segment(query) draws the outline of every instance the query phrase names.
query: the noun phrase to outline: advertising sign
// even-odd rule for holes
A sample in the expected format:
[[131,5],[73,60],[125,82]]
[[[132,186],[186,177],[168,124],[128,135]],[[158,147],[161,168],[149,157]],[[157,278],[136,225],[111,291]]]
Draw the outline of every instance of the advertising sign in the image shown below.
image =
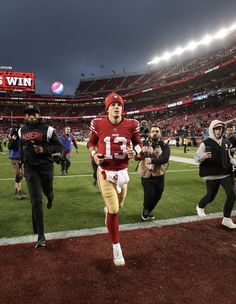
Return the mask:
[[0,91],[22,91],[20,92],[28,91],[35,92],[35,75],[34,73],[16,72],[0,71]]

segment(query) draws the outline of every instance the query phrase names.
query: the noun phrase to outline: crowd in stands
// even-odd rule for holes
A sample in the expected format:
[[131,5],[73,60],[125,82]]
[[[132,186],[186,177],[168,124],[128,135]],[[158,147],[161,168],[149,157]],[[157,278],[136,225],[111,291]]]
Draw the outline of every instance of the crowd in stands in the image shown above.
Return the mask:
[[133,90],[138,90],[148,88],[152,86],[162,85],[176,81],[186,79],[204,72],[234,58],[236,54],[236,48],[235,41],[231,41],[229,45],[216,51],[212,51],[198,57],[192,58],[176,64],[170,64],[147,73],[140,73],[136,75],[114,75],[107,77],[82,80],[81,81],[76,91],[76,95],[83,93],[92,94],[101,95],[98,93],[102,93],[113,90],[120,94],[124,94]]
[[[81,96],[107,96],[106,92],[115,91],[124,96],[125,102],[125,111],[127,112],[139,110],[140,113],[128,116],[140,120],[146,120],[150,124],[155,122],[162,127],[164,136],[171,137],[178,135],[200,136],[205,132],[207,127],[212,119],[216,118],[227,121],[236,117],[236,105],[229,102],[230,98],[234,101],[234,96],[229,98],[224,91],[236,87],[236,83],[234,67],[236,63],[232,63],[232,67],[221,72],[223,73],[213,72],[208,74],[210,78],[199,77],[198,82],[194,79],[185,84],[170,84],[173,82],[191,77],[223,63],[236,59],[236,42],[234,38],[228,45],[215,51],[174,64],[170,64],[155,70],[145,73],[114,75],[107,77],[87,79],[82,80],[76,91],[76,96],[68,96],[75,99]],[[56,103],[50,104],[50,100],[53,100],[53,94],[46,97],[50,99],[44,102],[42,96],[35,94],[38,99],[42,99],[40,106],[41,113],[46,119],[50,119],[50,125],[51,123],[60,135],[65,125],[69,125],[73,131],[77,134],[79,139],[82,140],[88,137],[89,129],[91,119],[84,116],[100,116],[105,114],[103,100],[93,103],[89,102],[73,103]],[[15,103],[13,102],[0,103],[0,117],[9,116],[0,121],[0,136],[1,138],[8,133],[12,124],[16,122],[23,122],[24,108],[20,101]],[[125,94],[139,91],[143,88],[148,88],[152,86],[160,86],[160,89],[125,97]],[[170,107],[168,106],[178,102],[190,98],[195,100],[190,105]],[[202,100],[197,101],[197,96],[208,95]],[[21,120],[14,119],[15,116],[22,116]],[[162,107],[162,110],[152,110],[157,107]],[[81,117],[78,119],[73,119],[73,117]]]

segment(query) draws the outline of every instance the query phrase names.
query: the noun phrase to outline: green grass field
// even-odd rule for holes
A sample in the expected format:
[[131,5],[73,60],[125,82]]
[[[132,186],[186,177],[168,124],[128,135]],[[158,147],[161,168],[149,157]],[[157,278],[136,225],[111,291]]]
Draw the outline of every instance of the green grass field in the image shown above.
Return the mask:
[[[92,184],[92,171],[89,154],[85,146],[80,145],[80,154],[74,153],[72,163],[68,176],[60,176],[60,166],[55,164],[55,176],[54,183],[55,199],[53,207],[50,211],[44,208],[45,232],[50,232],[74,230],[86,228],[91,228],[104,226],[103,202],[98,188]],[[196,215],[195,207],[199,200],[205,192],[205,184],[199,176],[197,166],[182,163],[170,162],[165,181],[165,190],[161,200],[155,210],[156,219],[164,219],[190,215]],[[23,189],[27,194],[27,198],[23,200],[17,200],[14,193],[14,182],[13,173],[10,161],[7,152],[0,155],[0,238],[26,235],[32,234],[31,213],[31,207],[28,192],[25,181],[23,181]],[[143,194],[139,176],[135,173],[136,162],[131,159],[129,168],[130,178],[128,193],[124,207],[120,213],[119,222],[121,224],[135,223],[140,222],[140,216],[142,208]],[[222,211],[225,199],[225,195],[222,188],[214,201],[207,209],[207,213],[219,211]],[[196,148],[190,148],[187,154],[183,154],[183,147],[176,148],[172,146],[170,155],[194,158],[193,157]]]

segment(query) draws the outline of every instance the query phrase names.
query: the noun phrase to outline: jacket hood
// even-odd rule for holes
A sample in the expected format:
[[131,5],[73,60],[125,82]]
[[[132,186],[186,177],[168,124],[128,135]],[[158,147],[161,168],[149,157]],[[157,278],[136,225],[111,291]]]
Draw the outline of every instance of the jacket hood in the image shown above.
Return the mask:
[[224,122],[223,122],[219,120],[213,120],[210,125],[209,128],[209,137],[215,141],[220,145],[221,145],[222,141],[223,133],[225,132],[222,132],[221,138],[219,139],[216,138],[213,130],[217,125],[218,127],[218,125],[223,127],[223,131],[224,130],[225,126]]

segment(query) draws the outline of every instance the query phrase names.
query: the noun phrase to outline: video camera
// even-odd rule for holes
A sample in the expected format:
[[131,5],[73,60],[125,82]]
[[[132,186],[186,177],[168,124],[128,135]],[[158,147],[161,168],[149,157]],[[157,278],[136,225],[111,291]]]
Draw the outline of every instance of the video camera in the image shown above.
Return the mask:
[[142,139],[146,139],[148,136],[149,130],[149,126],[147,121],[146,120],[142,120],[140,124],[140,136]]
[[18,130],[20,129],[20,125],[16,124],[18,125],[13,125],[11,129],[10,130],[10,137],[16,136],[17,138],[18,136]]

